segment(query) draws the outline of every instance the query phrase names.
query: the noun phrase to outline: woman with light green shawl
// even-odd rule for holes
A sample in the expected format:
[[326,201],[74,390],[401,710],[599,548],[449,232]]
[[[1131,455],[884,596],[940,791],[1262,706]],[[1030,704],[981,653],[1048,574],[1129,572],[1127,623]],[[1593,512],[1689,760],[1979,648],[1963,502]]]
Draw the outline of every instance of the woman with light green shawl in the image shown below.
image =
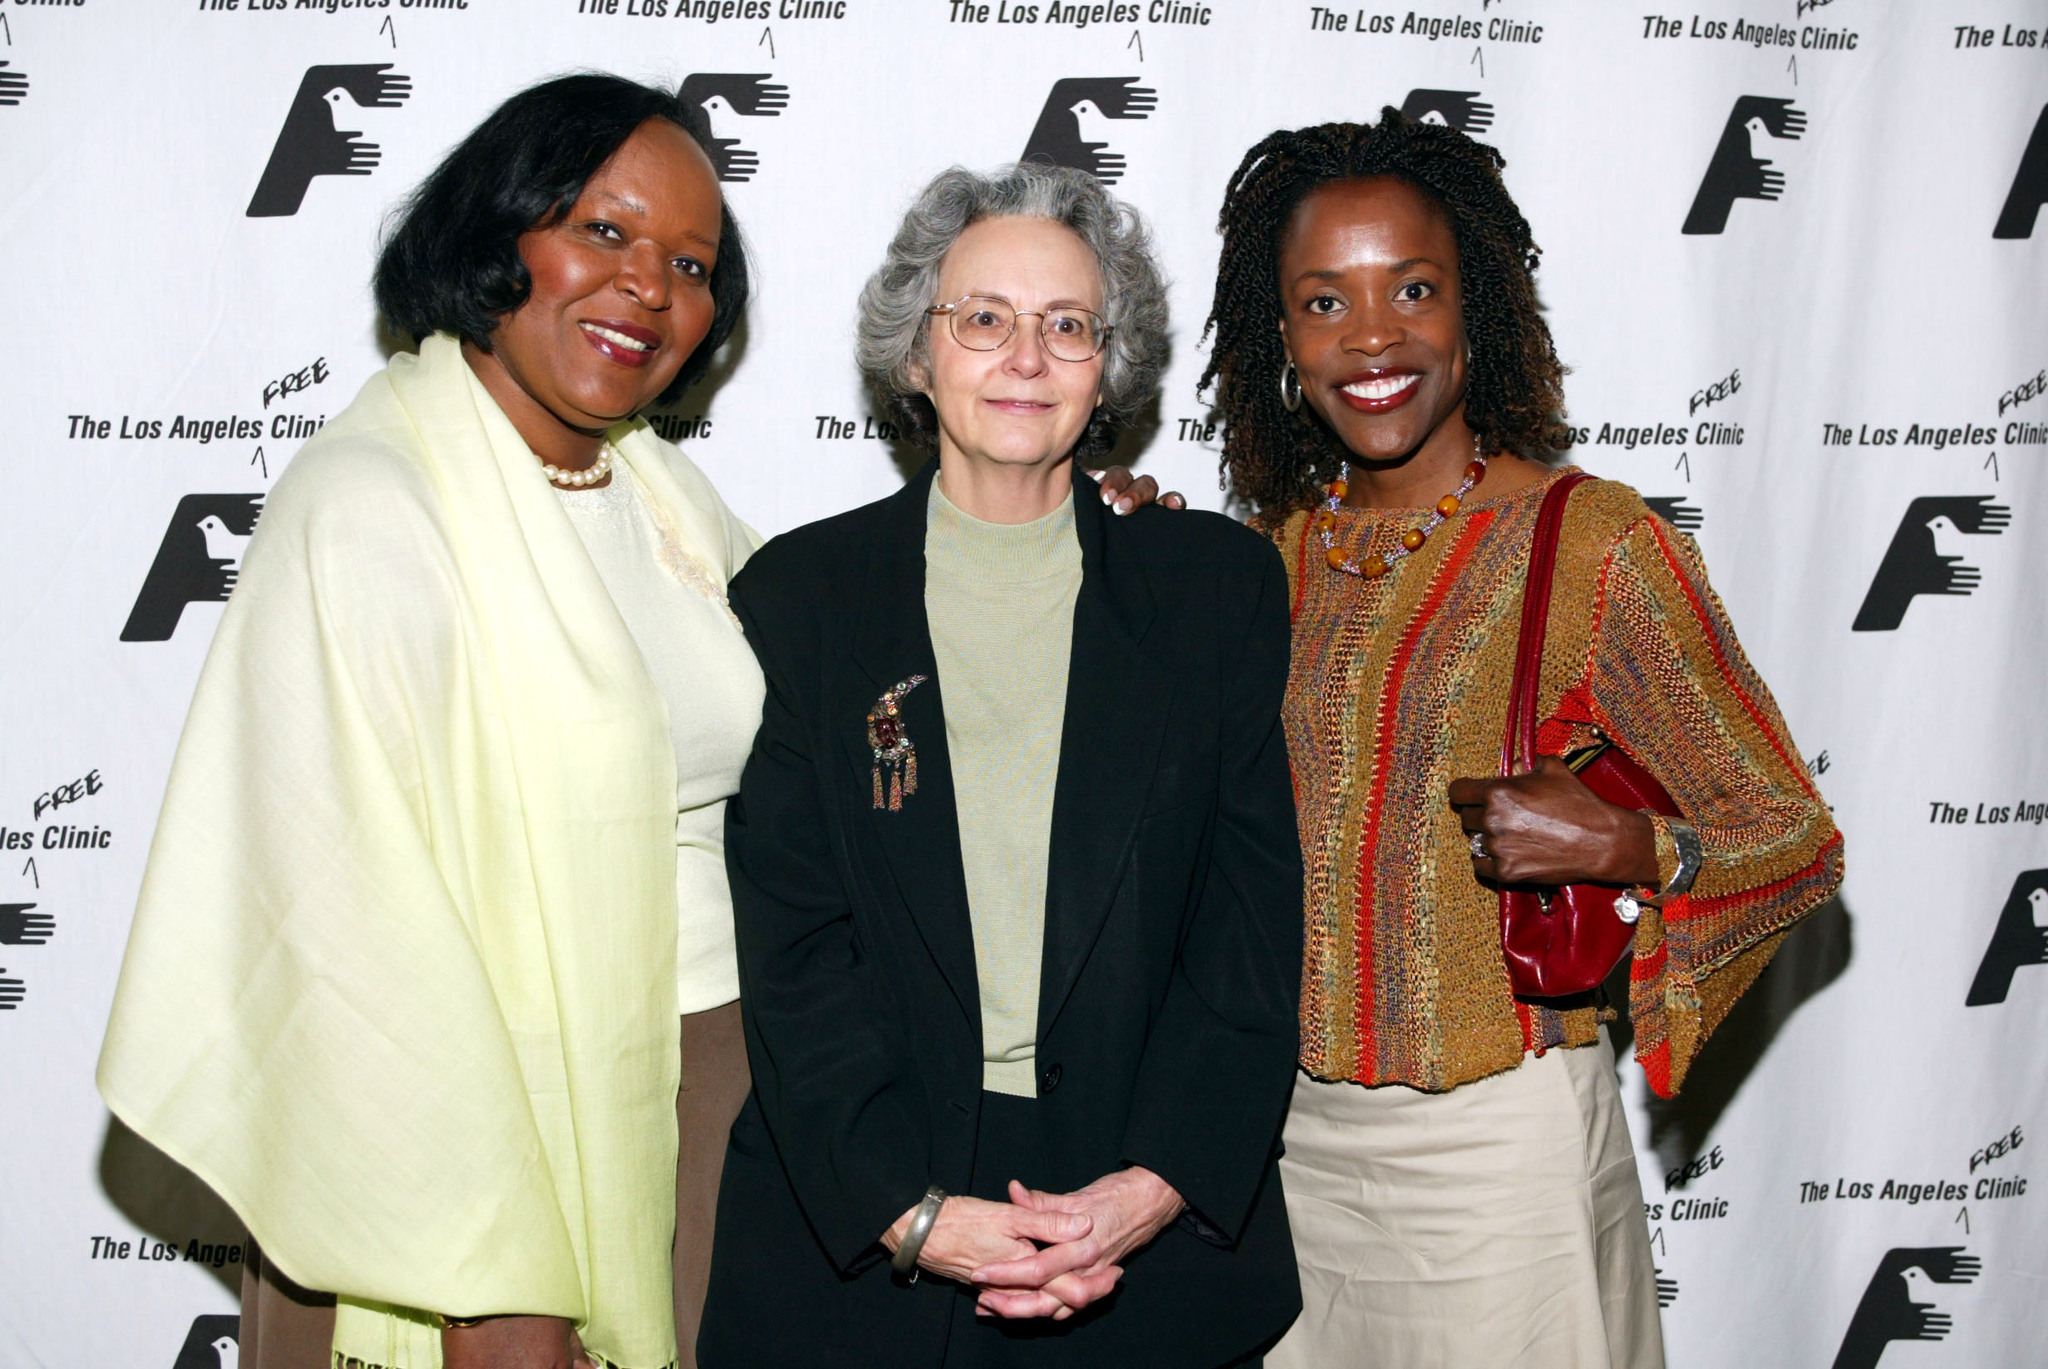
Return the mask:
[[[757,541],[690,462],[634,415],[698,376],[745,306],[747,266],[709,158],[702,113],[670,93],[587,74],[515,95],[453,152],[408,204],[378,264],[378,302],[394,327],[418,337],[300,452],[276,485],[204,668],[162,810],[99,1069],[100,1090],[123,1121],[213,1186],[245,1220],[271,1271],[338,1297],[330,1348],[248,1305],[242,1364],[657,1369],[678,1362],[674,1306],[695,1304],[670,1278],[678,1155],[678,1020],[715,1018],[683,1120],[719,1153],[746,1087],[721,819],[760,716],[762,678],[722,590]],[[706,1214],[677,1267],[701,1266],[710,1211]]]

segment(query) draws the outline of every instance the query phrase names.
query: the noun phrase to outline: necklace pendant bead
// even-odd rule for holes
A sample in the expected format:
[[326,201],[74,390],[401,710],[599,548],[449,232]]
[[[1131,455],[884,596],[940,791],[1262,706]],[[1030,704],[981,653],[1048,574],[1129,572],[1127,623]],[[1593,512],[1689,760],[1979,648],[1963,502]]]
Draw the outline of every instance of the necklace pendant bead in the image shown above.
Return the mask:
[[1337,546],[1334,533],[1338,505],[1348,489],[1349,464],[1345,463],[1336,479],[1325,486],[1328,496],[1325,507],[1314,515],[1312,523],[1324,546],[1326,562],[1333,571],[1357,575],[1366,579],[1377,579],[1387,574],[1393,564],[1420,549],[1435,530],[1460,510],[1462,501],[1483,478],[1487,463],[1483,455],[1476,455],[1463,471],[1464,478],[1456,490],[1437,501],[1432,516],[1420,527],[1412,527],[1398,535],[1396,548],[1387,553],[1371,553],[1359,561],[1349,561]]

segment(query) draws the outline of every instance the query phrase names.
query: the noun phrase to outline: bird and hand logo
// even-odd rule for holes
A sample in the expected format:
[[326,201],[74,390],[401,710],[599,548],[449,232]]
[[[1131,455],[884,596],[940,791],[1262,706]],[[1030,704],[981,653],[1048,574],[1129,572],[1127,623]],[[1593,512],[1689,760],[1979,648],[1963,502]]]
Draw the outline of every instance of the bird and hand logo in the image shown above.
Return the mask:
[[1946,1339],[1952,1329],[1952,1315],[1936,1309],[1934,1285],[1959,1285],[1974,1282],[1981,1270],[1981,1260],[1961,1246],[1892,1248],[1885,1253],[1859,1301],[1833,1363],[1833,1369],[1875,1369],[1886,1347],[1894,1341],[1936,1341]]
[[1477,135],[1490,127],[1494,117],[1493,104],[1479,100],[1480,92],[1418,88],[1410,91],[1400,107],[1402,115],[1419,122],[1440,124],[1470,135]]
[[38,906],[34,903],[0,903],[0,945],[45,945],[55,930],[54,916],[33,911]]
[[2037,118],[2023,153],[2013,181],[1992,233],[1993,239],[2024,239],[2032,236],[2040,207],[2048,200],[2048,105],[2044,105]]
[[1110,148],[1111,131],[1105,122],[1149,119],[1158,102],[1156,89],[1139,84],[1140,77],[1087,77],[1056,79],[1018,159],[1085,171],[1107,186],[1120,181],[1127,167],[1125,155]]
[[[0,946],[38,946],[46,944],[54,933],[56,924],[53,915],[36,911],[36,903],[0,903]],[[5,966],[0,966],[0,1011],[16,1010],[26,998],[26,980],[7,976]]]
[[324,175],[369,176],[381,160],[380,144],[362,140],[362,130],[340,129],[337,115],[352,118],[352,110],[396,108],[411,97],[411,80],[385,64],[315,65],[306,69],[246,212],[248,217],[286,217],[298,213],[313,178]]
[[1965,998],[1965,1006],[1986,1006],[2005,1002],[2017,971],[2024,967],[2048,965],[2048,869],[2025,870],[2017,877],[1997,919],[1992,935]]
[[239,1316],[228,1314],[200,1315],[194,1318],[171,1369],[239,1369]]
[[186,605],[195,602],[226,602],[236,581],[242,552],[262,512],[262,494],[200,494],[188,494],[180,499],[119,638],[123,642],[163,641],[171,639]]
[[1911,500],[1883,558],[1853,624],[1854,632],[1898,630],[1912,600],[1919,595],[1965,596],[1974,592],[1981,582],[1982,570],[1966,563],[1959,537],[2001,534],[2011,521],[2011,507],[1996,503],[1992,496],[1925,496]]
[[1736,99],[1683,226],[1685,235],[1719,235],[1725,230],[1734,202],[1739,199],[1778,200],[1785,186],[1785,173],[1774,169],[1772,161],[1759,155],[1759,139],[1798,140],[1806,129],[1807,116],[1788,99],[1743,94]]
[[709,155],[720,182],[746,182],[752,180],[760,164],[759,153],[742,145],[739,137],[725,135],[741,131],[732,123],[735,118],[779,117],[789,102],[789,86],[772,82],[770,73],[692,73],[685,78],[679,90],[679,100],[702,108],[710,123],[713,137]]
[[1669,496],[1644,496],[1644,503],[1655,513],[1678,531],[1690,533],[1699,529],[1704,524],[1704,510],[1691,502],[1686,495]]

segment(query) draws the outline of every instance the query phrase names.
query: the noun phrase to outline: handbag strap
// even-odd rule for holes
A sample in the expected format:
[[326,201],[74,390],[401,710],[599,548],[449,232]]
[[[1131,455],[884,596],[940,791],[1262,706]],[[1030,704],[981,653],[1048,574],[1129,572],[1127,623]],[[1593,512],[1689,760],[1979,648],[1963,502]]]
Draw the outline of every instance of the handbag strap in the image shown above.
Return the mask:
[[1559,478],[1548,491],[1539,510],[1531,547],[1502,757],[1501,776],[1512,776],[1516,761],[1533,767],[1537,700],[1560,530],[1570,492],[1578,485],[1594,478],[1581,470]]

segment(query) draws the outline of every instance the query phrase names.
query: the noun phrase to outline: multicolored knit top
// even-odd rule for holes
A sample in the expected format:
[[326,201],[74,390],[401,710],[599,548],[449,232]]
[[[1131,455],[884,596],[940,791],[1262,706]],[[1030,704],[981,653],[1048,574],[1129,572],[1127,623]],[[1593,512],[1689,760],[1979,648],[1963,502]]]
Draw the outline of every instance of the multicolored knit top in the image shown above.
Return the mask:
[[[1307,511],[1274,528],[1293,588],[1293,665],[1284,709],[1306,870],[1302,1066],[1318,1078],[1442,1090],[1517,1066],[1527,1050],[1591,1044],[1597,1037],[1597,1009],[1524,1006],[1511,996],[1500,946],[1497,894],[1477,881],[1447,787],[1455,777],[1498,775],[1528,556],[1538,507],[1561,470],[1497,499],[1474,498],[1415,553],[1377,581],[1331,570]],[[1690,894],[1642,916],[1634,941],[1630,1003],[1637,1055],[1658,1094],[1675,1092],[1704,1040],[1770,959],[1787,928],[1839,887],[1844,846],[1767,689],[1742,652],[1696,548],[1622,483],[1592,480],[1572,493],[1561,537],[1539,697],[1539,752],[1560,755],[1604,733],[1656,776],[1698,832],[1706,859]],[[1336,543],[1353,557],[1390,549],[1420,513],[1345,509],[1337,512]],[[1675,850],[1660,823],[1658,853],[1665,880],[1675,871]]]

